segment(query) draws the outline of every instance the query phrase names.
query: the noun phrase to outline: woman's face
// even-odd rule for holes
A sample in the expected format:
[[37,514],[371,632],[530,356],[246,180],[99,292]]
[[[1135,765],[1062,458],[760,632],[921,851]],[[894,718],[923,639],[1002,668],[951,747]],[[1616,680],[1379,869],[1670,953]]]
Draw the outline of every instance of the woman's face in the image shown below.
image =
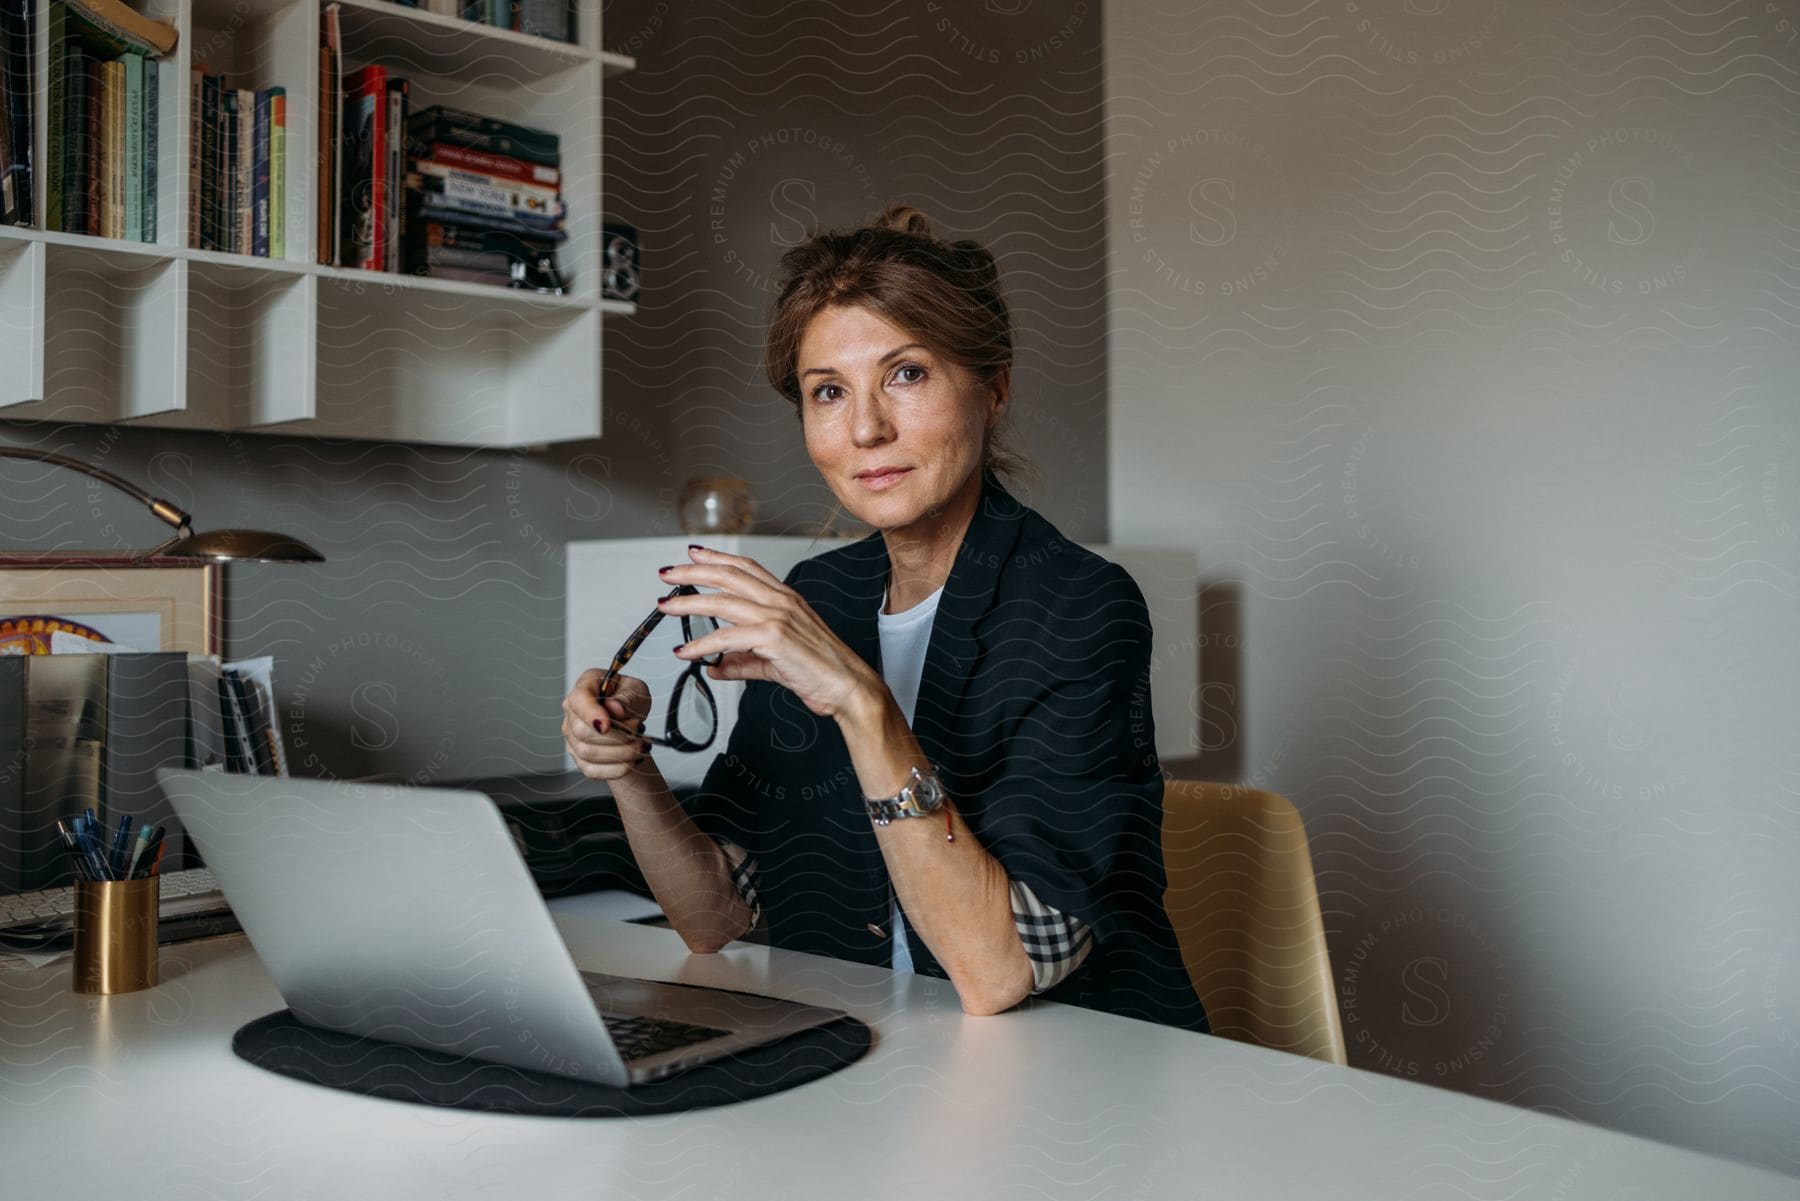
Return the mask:
[[[834,306],[821,311],[809,324],[800,343],[796,366],[807,452],[839,500],[858,519],[880,530],[898,529],[947,506],[971,480],[977,488],[984,432],[1000,419],[1006,400],[1004,387],[981,386],[972,375],[923,346],[905,332],[861,306]],[[858,478],[863,473],[886,466],[905,469],[885,479]]]

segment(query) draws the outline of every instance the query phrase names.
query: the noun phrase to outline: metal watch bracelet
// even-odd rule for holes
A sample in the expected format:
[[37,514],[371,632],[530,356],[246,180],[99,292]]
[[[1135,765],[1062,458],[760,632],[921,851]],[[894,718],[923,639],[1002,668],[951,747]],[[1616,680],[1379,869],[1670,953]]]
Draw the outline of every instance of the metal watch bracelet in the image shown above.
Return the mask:
[[934,769],[923,772],[915,765],[911,770],[911,780],[892,797],[878,799],[865,797],[865,805],[870,816],[879,825],[888,825],[894,818],[923,817],[939,812],[944,802],[944,793]]

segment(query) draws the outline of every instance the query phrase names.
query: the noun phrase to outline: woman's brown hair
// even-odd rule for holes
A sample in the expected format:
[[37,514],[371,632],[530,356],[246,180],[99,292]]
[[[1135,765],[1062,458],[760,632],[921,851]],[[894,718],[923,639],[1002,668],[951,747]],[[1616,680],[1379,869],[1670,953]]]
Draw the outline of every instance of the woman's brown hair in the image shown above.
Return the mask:
[[[931,219],[915,207],[891,201],[871,223],[854,230],[821,232],[788,250],[780,259],[781,283],[769,325],[763,365],[771,385],[803,415],[803,401],[797,377],[798,348],[810,321],[829,306],[863,306],[970,373],[986,386],[1011,368],[1014,346],[1010,313],[1000,290],[998,265],[992,253],[974,240],[947,241],[936,237]],[[999,423],[985,435],[981,468],[1012,479],[1037,469],[1005,442],[1012,403]]]

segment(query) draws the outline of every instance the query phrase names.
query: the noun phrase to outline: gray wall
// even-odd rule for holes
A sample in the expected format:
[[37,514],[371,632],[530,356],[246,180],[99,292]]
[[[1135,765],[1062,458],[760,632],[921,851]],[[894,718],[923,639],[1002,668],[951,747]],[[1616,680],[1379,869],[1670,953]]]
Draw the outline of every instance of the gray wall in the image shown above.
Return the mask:
[[1800,1171],[1799,737],[1795,332],[1800,319],[1800,49],[1792,4],[1509,0],[1261,0],[1181,9],[1124,1],[1107,6],[1111,536],[1118,541],[1192,541],[1207,579],[1203,723],[1207,774],[1254,782],[1295,798],[1310,830],[1351,1054],[1358,1065]]

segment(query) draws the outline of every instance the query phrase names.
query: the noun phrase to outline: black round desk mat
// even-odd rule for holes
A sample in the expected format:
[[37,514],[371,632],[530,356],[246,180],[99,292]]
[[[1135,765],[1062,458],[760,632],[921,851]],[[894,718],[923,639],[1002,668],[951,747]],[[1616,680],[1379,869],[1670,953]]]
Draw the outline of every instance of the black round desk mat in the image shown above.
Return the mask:
[[450,1108],[509,1114],[573,1117],[647,1116],[718,1106],[784,1091],[827,1075],[860,1059],[872,1045],[872,1030],[850,1015],[655,1081],[621,1088],[305,1025],[287,1008],[245,1023],[232,1037],[232,1051],[247,1062],[287,1077],[363,1095]]

